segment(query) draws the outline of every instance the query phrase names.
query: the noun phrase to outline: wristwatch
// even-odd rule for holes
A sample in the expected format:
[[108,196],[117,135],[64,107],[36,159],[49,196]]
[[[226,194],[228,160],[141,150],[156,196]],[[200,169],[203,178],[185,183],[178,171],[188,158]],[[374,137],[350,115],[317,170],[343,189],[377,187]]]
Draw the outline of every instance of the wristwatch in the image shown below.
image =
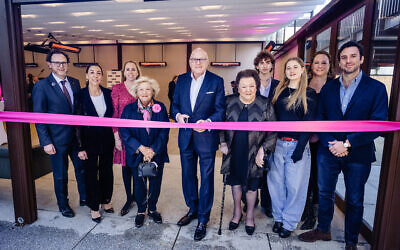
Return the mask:
[[351,148],[350,147],[350,145],[347,141],[347,139],[343,144],[343,146],[347,149]]

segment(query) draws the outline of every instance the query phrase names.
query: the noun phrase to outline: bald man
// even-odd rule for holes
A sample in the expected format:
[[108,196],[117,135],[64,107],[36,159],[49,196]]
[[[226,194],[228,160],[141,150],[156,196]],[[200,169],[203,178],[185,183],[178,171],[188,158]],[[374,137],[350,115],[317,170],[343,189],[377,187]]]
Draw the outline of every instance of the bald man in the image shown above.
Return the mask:
[[[182,171],[182,184],[185,201],[189,209],[188,213],[179,220],[177,224],[180,226],[188,225],[192,220],[198,218],[198,224],[194,236],[194,240],[198,241],[204,238],[206,234],[206,228],[209,218],[213,202],[214,190],[214,174],[215,156],[219,141],[218,134],[216,130],[193,129],[180,129],[178,141],[180,152]],[[177,82],[174,94],[172,108],[172,115],[178,123],[188,123],[218,122],[224,120],[225,108],[224,84],[222,78],[208,71],[207,69],[209,62],[207,53],[202,48],[196,48],[192,53],[189,60],[191,72],[186,73],[179,76]],[[200,190],[198,193],[197,163],[199,158],[201,181]]]

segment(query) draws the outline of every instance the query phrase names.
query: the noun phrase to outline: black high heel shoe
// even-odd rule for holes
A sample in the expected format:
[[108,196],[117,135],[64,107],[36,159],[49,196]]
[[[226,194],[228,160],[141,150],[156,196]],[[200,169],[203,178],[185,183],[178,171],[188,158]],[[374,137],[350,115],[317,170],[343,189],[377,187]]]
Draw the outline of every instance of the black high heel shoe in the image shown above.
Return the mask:
[[253,226],[247,226],[246,224],[245,229],[247,234],[249,235],[253,235],[253,234],[255,230],[255,225]]
[[242,220],[242,215],[244,214],[241,214],[240,218],[238,222],[239,223],[237,223],[230,221],[229,226],[229,228],[228,229],[232,231],[233,230],[237,229],[241,220]]

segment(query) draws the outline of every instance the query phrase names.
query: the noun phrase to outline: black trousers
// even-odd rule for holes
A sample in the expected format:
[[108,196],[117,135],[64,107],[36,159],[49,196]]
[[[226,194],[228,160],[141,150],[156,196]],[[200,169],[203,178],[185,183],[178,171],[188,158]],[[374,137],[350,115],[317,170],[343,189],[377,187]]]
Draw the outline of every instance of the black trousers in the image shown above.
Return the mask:
[[[131,167],[132,172],[134,181],[134,188],[136,201],[138,208],[138,213],[145,213],[147,208],[150,211],[156,211],[158,207],[156,207],[160,193],[162,180],[163,170],[164,164],[158,164],[158,171],[157,176],[154,177],[142,178],[138,176],[138,170],[137,166],[135,167]],[[147,192],[147,182],[149,183],[149,188]]]
[[97,150],[88,150],[87,153],[88,159],[84,161],[85,171],[86,189],[87,201],[87,205],[90,209],[94,211],[99,211],[99,204],[106,204],[110,202],[112,197],[113,189],[113,150],[103,149],[100,144]]

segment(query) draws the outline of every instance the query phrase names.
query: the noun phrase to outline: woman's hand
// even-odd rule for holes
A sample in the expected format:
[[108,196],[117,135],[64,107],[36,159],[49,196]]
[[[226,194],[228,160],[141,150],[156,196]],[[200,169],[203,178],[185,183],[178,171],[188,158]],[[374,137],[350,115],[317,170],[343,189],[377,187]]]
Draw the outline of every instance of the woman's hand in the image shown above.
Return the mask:
[[151,161],[155,154],[155,153],[152,148],[141,145],[139,148],[139,151],[143,154],[144,158],[144,161]]
[[122,142],[118,134],[118,132],[116,133],[114,133],[115,142],[115,146],[118,151],[122,151]]
[[228,152],[228,150],[227,143],[224,142],[220,144],[220,149],[221,153],[226,155]]
[[81,151],[79,152],[78,153],[78,157],[82,160],[87,160],[88,159],[86,151]]
[[264,149],[261,147],[260,147],[257,153],[255,161],[257,166],[262,167],[263,167],[264,163]]

